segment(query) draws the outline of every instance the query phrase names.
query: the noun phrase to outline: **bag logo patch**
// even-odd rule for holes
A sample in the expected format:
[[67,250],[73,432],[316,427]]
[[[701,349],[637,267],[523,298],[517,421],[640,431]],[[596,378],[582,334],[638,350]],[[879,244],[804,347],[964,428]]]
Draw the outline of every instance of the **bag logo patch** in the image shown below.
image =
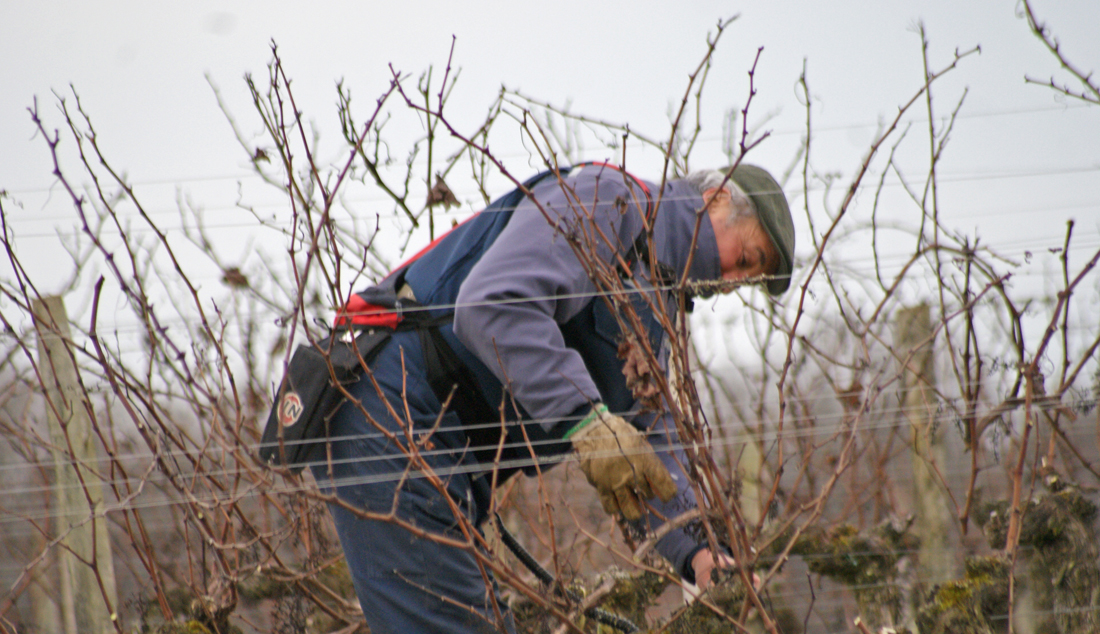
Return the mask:
[[299,419],[303,411],[303,407],[301,399],[296,392],[288,392],[281,400],[279,408],[279,421],[285,427],[289,427],[295,424]]

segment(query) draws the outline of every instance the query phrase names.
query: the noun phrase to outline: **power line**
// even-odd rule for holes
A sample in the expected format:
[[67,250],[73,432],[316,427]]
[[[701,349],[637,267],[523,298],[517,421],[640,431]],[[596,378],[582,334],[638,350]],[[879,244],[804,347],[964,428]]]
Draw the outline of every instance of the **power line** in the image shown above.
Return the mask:
[[[847,275],[871,275],[876,262],[885,264],[890,267],[881,272],[885,279],[893,279],[900,271],[896,264],[909,260],[907,255],[878,257],[868,256],[828,262],[830,267]],[[528,297],[461,304],[436,304],[420,306],[412,310],[425,311],[450,310],[479,306],[533,302],[595,298],[610,295],[602,291],[595,290],[586,292],[539,297]],[[163,315],[157,320],[158,327],[183,326],[203,326],[202,321],[177,314]],[[98,329],[98,334],[146,333],[150,325],[143,323],[123,324],[116,322],[112,327]],[[1046,244],[1021,243],[1015,256],[1023,258],[1028,248],[1038,251],[1054,244],[1060,244],[1063,238],[1052,236]],[[1014,279],[1045,278],[1049,273],[1030,267],[1023,271],[1010,271]],[[1095,235],[1085,234],[1086,240],[1082,242],[1080,234],[1074,244],[1079,248],[1100,248],[1100,232]],[[216,329],[232,325],[238,321],[232,317],[235,313],[219,312],[219,319],[208,323]],[[198,276],[189,278],[193,283],[221,282],[221,276],[206,277]],[[906,277],[911,280],[930,279],[936,274],[929,271],[923,273],[912,273]],[[813,284],[813,288],[819,288],[827,283],[824,278],[818,278]],[[672,291],[676,286],[660,286],[653,290]],[[634,291],[625,289],[621,293],[648,292],[644,290]],[[335,314],[337,307],[330,307],[328,311]],[[145,350],[134,346],[130,351]]]
[[[981,112],[968,113],[964,112],[955,117],[959,120],[981,119],[1028,114],[1063,113],[1067,111],[1080,110],[1095,107],[1088,104],[1064,104],[1060,105],[1004,109],[994,109]],[[241,172],[237,174],[221,175],[212,174],[188,176],[173,178],[164,177],[132,180],[128,183],[132,186],[150,186],[222,181],[231,181],[261,178],[254,172]],[[815,126],[813,131],[817,133],[845,131],[856,129],[877,129],[880,125],[877,121],[873,123],[855,123],[824,126]],[[11,194],[21,195],[32,193],[45,193],[53,191],[53,186],[46,187],[15,189],[6,189]],[[772,136],[800,135],[805,133],[804,128],[789,128],[771,131]],[[701,135],[700,142],[716,142],[724,140],[722,135]],[[904,125],[928,122],[927,117],[916,117],[900,122]],[[527,153],[505,153],[499,158],[506,159],[526,158]],[[418,159],[422,163],[426,166],[426,159]]]
[[[824,438],[838,439],[853,434],[912,427],[906,413],[926,414],[926,408],[887,407],[866,412],[868,420],[861,422],[852,421],[850,414],[816,415],[815,420],[835,420],[836,424],[799,427],[793,425],[781,436],[774,430],[763,433],[744,433],[740,421],[710,423],[711,431],[730,430],[734,433],[710,439],[708,445],[715,451],[756,442],[768,446],[781,441],[789,442],[801,439]],[[180,472],[175,476],[182,480],[235,478],[248,474],[247,468],[213,469],[206,452],[172,450],[167,452],[149,453],[132,452],[125,455],[125,461],[150,461],[161,459],[171,462],[199,460],[208,466],[200,472]],[[423,449],[417,452],[426,460],[438,457],[456,457],[461,460],[452,466],[432,469],[432,473],[443,478],[458,474],[468,474],[486,471],[487,466],[466,460],[462,456],[472,457],[472,452],[479,449],[497,449],[491,446],[462,449]],[[400,468],[392,472],[334,480],[336,486],[388,483],[427,477],[425,473],[416,469]],[[500,468],[525,468],[538,464],[546,466],[573,459],[567,456],[558,455],[500,461]],[[29,499],[39,499],[42,494],[58,487],[44,486],[10,487],[5,492]],[[350,458],[346,462],[359,464],[407,460],[407,454],[397,453]],[[387,437],[382,431],[333,438],[334,442],[381,441]],[[111,508],[115,511],[187,503],[187,500],[160,500]],[[104,479],[104,484],[125,489],[147,482],[148,478]],[[969,472],[969,464],[940,465],[941,472],[945,477]],[[223,496],[197,496],[200,502],[213,505],[239,496],[239,492]],[[951,410],[931,418],[934,423],[950,423],[959,419]],[[118,458],[101,458],[95,466],[97,471],[105,474]],[[458,429],[499,428],[500,422],[462,427]],[[526,449],[528,443],[502,443],[505,449]],[[0,473],[16,471],[27,467],[18,465],[0,466]],[[560,439],[530,443],[533,449],[550,444],[559,444]],[[413,427],[412,435],[419,438],[430,429]],[[685,444],[674,443],[666,446],[671,450],[680,451],[686,448]],[[0,524],[29,518],[25,516],[21,518],[0,518]],[[156,480],[163,483],[169,483],[168,476],[160,475]],[[32,519],[43,519],[49,514],[44,511]],[[246,454],[236,460],[250,461]],[[245,489],[252,489],[258,483],[251,483]],[[3,480],[13,482],[10,474]],[[398,428],[390,433],[402,434]],[[884,416],[895,420],[881,420]],[[524,421],[533,425],[537,421]]]
[[[1032,178],[1084,174],[1100,172],[1100,165],[1039,169],[1000,170],[996,171],[939,174],[938,181],[942,183],[962,183],[1006,179]],[[269,203],[222,205],[201,208],[201,213],[233,211],[247,213],[267,209],[288,211],[288,203],[283,201]],[[370,204],[393,203],[392,199],[380,193],[368,196],[345,198],[346,203],[353,204],[359,203]],[[460,209],[455,211],[433,212],[434,217],[444,219],[468,216],[476,211],[472,209]],[[178,217],[181,213],[180,208],[170,209],[147,210],[148,217]],[[60,215],[44,215],[34,218],[33,222],[46,222],[73,218],[70,214]],[[403,212],[389,211],[372,214],[380,219],[402,219],[406,217]],[[859,187],[860,191],[878,188],[877,182],[864,181]],[[458,192],[465,198],[479,198],[480,192],[472,191]],[[892,179],[882,185],[888,188],[899,188],[903,184]],[[809,192],[823,191],[826,185],[818,183],[810,185]],[[248,228],[257,226],[256,222],[231,224],[227,226]],[[54,233],[29,234],[34,237],[54,237]],[[1100,201],[1075,206],[1100,207]],[[1036,207],[1033,211],[1049,211],[1051,206]],[[134,211],[120,215],[137,217]],[[149,231],[148,227],[137,227],[137,231]],[[788,191],[789,195],[802,192],[801,188],[795,192]],[[669,196],[665,200],[675,200]],[[72,204],[68,201],[59,204]],[[968,214],[960,217],[972,217]]]

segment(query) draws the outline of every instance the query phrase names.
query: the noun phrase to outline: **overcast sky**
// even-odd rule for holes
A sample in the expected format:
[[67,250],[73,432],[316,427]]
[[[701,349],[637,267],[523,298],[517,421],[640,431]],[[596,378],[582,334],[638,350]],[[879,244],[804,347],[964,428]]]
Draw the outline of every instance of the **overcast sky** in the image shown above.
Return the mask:
[[[1083,245],[1100,246],[1100,110],[1024,81],[1025,74],[1043,80],[1058,72],[1058,63],[1029,31],[1014,0],[935,1],[795,0],[672,3],[651,1],[525,3],[484,0],[461,2],[161,2],[43,1],[0,3],[0,185],[16,202],[5,201],[9,224],[31,273],[46,286],[63,273],[65,257],[57,257],[55,227],[73,226],[71,207],[47,190],[53,181],[48,153],[26,110],[36,98],[50,128],[61,125],[52,91],[67,93],[73,85],[96,126],[103,149],[146,195],[171,201],[177,188],[213,209],[232,209],[235,179],[247,174],[247,161],[217,105],[207,76],[236,114],[248,115],[249,105],[243,74],[265,75],[272,39],[278,43],[302,109],[315,120],[335,122],[335,82],[341,79],[365,102],[379,93],[389,80],[388,64],[415,76],[430,65],[442,69],[455,36],[454,63],[463,70],[450,106],[458,123],[474,126],[502,84],[544,100],[655,135],[667,135],[669,107],[684,93],[688,74],[702,58],[706,36],[720,18],[740,14],[719,45],[703,108],[704,135],[694,165],[721,164],[721,114],[745,103],[753,57],[763,47],[756,73],[755,117],[776,114],[766,126],[774,135],[753,154],[753,161],[780,171],[794,158],[807,118],[796,86],[804,65],[813,97],[815,168],[851,176],[871,141],[878,122],[891,118],[921,85],[922,63],[916,23],[925,24],[932,68],[946,67],[955,52],[981,46],[936,88],[936,116],[946,116],[969,89],[942,166],[942,208],[955,228],[1019,250],[1060,245],[1065,218],[1076,218]],[[1036,0],[1034,7],[1063,43],[1066,55],[1085,70],[1100,70],[1100,2]],[[907,167],[917,176],[927,165],[927,147],[914,140]],[[604,148],[591,148],[590,159],[612,158]],[[918,108],[908,119],[918,121],[926,112]],[[918,126],[910,134],[927,136],[927,128]]]

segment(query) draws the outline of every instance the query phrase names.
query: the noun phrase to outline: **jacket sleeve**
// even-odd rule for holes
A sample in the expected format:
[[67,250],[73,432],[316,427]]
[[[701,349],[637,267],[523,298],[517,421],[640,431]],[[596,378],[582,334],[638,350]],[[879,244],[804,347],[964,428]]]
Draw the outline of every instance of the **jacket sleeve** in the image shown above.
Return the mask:
[[[687,465],[687,457],[681,446],[671,415],[666,413],[659,416],[650,430],[648,439],[658,457],[667,468],[677,487],[677,493],[670,501],[664,502],[655,497],[646,502],[657,511],[638,521],[635,527],[642,532],[655,531],[665,523],[661,516],[671,519],[697,507],[697,502],[692,488],[683,467]],[[667,533],[656,545],[657,550],[673,567],[678,574],[694,584],[694,571],[690,565],[692,557],[701,549],[707,547],[692,535],[687,527],[681,527]]]
[[[595,287],[566,237],[593,234],[592,229],[598,226],[604,238],[596,253],[607,263],[614,252],[623,253],[640,228],[632,196],[620,178],[588,168],[577,177],[538,186],[533,192],[551,218],[547,218],[529,199],[518,205],[507,227],[469,273],[458,294],[453,330],[463,345],[476,355],[512,393],[527,414],[549,431],[560,421],[588,408],[602,398],[579,353],[566,346],[559,326],[575,316],[593,297]],[[650,429],[650,441],[677,484],[677,495],[666,504],[655,498],[649,502],[662,516],[671,518],[695,507],[695,497],[681,466],[687,463],[670,416],[649,414],[632,421],[637,427]],[[689,561],[701,545],[682,527],[667,534],[657,545],[657,551],[690,581],[693,577]],[[655,530],[664,521],[652,514],[638,523],[639,530]],[[632,201],[624,214],[618,201]]]
[[[567,347],[559,326],[574,316],[593,298],[595,287],[569,240],[598,245],[596,255],[607,261],[624,247],[620,241],[637,225],[637,211],[632,204],[626,213],[617,202],[631,199],[618,171],[584,168],[579,175],[540,184],[533,191],[545,214],[528,198],[519,204],[505,229],[470,272],[459,290],[453,326],[457,338],[496,375],[532,419],[549,431],[560,421],[601,397],[579,353]],[[603,235],[594,242],[585,237]]]

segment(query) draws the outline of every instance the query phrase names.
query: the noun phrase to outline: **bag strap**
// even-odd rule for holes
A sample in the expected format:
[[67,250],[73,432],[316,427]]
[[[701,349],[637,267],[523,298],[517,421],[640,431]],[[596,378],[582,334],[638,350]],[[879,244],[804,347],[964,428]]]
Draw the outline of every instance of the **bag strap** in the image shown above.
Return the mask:
[[490,406],[477,382],[445,339],[438,327],[420,329],[420,339],[425,361],[428,381],[441,406],[450,399],[449,409],[458,415],[472,451],[481,464],[492,464],[495,460],[499,444],[504,432],[503,426],[492,425],[493,420],[500,420],[499,412]]

